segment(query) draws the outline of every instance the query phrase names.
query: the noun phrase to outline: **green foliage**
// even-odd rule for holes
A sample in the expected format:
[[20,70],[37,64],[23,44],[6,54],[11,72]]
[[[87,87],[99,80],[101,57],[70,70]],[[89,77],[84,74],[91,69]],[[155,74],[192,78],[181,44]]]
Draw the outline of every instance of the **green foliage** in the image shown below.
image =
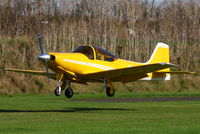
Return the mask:
[[2,65],[1,65],[3,61],[3,44],[1,38],[0,41],[0,69]]
[[44,88],[44,84],[39,80],[38,79],[34,79],[36,85],[38,85],[40,89]]
[[13,45],[12,46],[16,44],[14,43],[16,43],[14,38],[8,37],[10,38],[6,38],[5,41],[5,43],[9,45]]

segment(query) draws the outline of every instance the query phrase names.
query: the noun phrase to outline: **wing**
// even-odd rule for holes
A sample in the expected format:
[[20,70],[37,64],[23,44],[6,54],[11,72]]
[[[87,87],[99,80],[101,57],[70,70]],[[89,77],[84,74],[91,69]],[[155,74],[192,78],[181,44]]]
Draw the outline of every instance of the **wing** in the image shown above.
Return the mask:
[[[30,74],[44,76],[48,76],[48,74],[44,71],[30,70],[17,69],[9,68],[5,68],[2,70],[7,71],[17,72]],[[49,72],[50,78],[55,79],[56,79],[56,73],[50,73]]]
[[117,69],[109,70],[98,72],[88,74],[80,75],[79,73],[78,77],[82,79],[94,79],[98,80],[104,78],[109,78],[111,80],[116,81],[120,81],[123,79],[121,78],[133,77],[133,80],[137,80],[142,78],[147,77],[147,73],[154,72],[163,69],[171,67],[176,65],[165,63],[156,63],[154,64],[149,64],[143,65],[132,67],[123,68]]

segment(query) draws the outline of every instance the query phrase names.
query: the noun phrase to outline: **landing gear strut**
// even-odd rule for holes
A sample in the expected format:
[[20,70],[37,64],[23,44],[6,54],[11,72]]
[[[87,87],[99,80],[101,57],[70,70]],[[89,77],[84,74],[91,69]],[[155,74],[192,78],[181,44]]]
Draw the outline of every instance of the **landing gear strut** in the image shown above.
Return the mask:
[[110,97],[114,96],[115,92],[114,88],[110,80],[104,80],[105,87],[106,89],[106,93],[108,97]]

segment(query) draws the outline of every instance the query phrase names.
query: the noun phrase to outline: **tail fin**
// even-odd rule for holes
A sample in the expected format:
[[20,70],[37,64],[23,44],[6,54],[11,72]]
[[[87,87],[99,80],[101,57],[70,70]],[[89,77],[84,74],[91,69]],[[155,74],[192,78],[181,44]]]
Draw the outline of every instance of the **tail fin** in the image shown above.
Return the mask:
[[[145,64],[162,63],[169,63],[169,46],[166,44],[162,43],[158,43],[150,59]],[[159,70],[155,72],[149,73],[148,72],[148,77],[146,78],[141,79],[143,80],[170,80],[171,76],[171,74],[196,74],[196,72],[180,71],[170,71],[170,68],[166,68],[166,69]]]
[[151,57],[147,63],[149,64],[156,63],[169,63],[169,46],[167,44],[161,43],[159,42],[154,50],[154,51]]
[[[148,62],[147,60],[147,64],[158,63],[169,63],[169,46],[166,44],[159,42],[156,46],[156,47],[153,52],[153,53],[150,58]],[[169,73],[164,73],[161,75],[156,72],[170,72],[170,68],[165,68],[167,69],[163,69],[151,74],[152,80],[155,79],[170,80],[171,77]]]

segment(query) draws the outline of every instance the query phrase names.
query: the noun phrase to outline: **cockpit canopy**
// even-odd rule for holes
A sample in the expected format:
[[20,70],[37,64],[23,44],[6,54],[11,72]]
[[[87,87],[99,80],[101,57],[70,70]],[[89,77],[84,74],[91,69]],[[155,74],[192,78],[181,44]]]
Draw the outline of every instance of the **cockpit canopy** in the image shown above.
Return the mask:
[[93,46],[81,46],[79,47],[72,52],[75,53],[81,53],[88,57],[90,60],[98,60],[109,61],[111,62],[119,58],[115,56],[109,52],[101,48]]

